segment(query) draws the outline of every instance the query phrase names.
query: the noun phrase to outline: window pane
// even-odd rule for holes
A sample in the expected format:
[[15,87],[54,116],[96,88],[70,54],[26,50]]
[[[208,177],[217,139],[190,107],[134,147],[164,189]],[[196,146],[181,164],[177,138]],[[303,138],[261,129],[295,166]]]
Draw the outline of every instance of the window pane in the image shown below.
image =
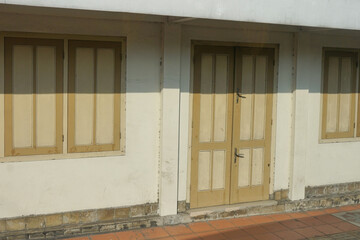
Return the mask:
[[36,147],[55,146],[56,144],[56,76],[56,56],[55,47],[37,47],[36,50]]
[[13,66],[12,70],[13,76],[13,90],[13,137],[13,148],[28,148],[33,147],[33,46],[13,46]]
[[339,58],[335,57],[330,57],[329,59],[328,76],[328,87],[327,92],[328,96],[327,103],[327,115],[326,128],[326,132],[331,133],[336,132],[337,130],[338,104],[338,99],[339,71]]
[[90,145],[93,143],[94,111],[94,48],[77,48],[76,51],[75,74],[75,141],[75,145]]
[[96,86],[97,90],[96,97],[96,144],[112,144],[114,141],[114,95],[115,73],[115,53],[114,49],[97,49],[97,67]]

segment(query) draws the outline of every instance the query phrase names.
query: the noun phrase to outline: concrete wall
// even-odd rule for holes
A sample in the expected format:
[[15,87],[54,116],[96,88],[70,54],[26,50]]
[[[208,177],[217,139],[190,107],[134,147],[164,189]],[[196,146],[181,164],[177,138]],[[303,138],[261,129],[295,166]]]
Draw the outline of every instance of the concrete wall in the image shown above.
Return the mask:
[[[37,161],[22,162],[0,163],[0,218],[11,217],[34,214],[44,214],[58,212],[132,205],[158,201],[158,183],[160,115],[160,68],[161,44],[160,40],[161,28],[160,24],[94,20],[87,19],[34,16],[8,15],[4,14],[0,17],[0,31],[14,31],[113,36],[127,37],[126,100],[126,147],[125,156],[99,157],[72,159],[45,160]],[[3,128],[1,128],[0,145],[3,145]],[[1,110],[3,110],[3,93],[0,97]],[[3,87],[3,71],[1,71],[0,84]],[[3,41],[0,47],[3,50]]]
[[141,13],[148,14],[215,19],[251,22],[291,25],[352,29],[360,29],[360,18],[358,18],[358,9],[360,9],[360,2],[357,0],[348,0],[344,1],[334,0],[321,1],[307,0],[298,1],[296,0],[229,0],[224,1],[216,0],[179,0],[175,1],[157,0],[153,1],[143,0],[130,1],[122,0],[86,0],[88,1],[78,0],[0,0],[0,3],[50,7],[82,9],[121,12]]

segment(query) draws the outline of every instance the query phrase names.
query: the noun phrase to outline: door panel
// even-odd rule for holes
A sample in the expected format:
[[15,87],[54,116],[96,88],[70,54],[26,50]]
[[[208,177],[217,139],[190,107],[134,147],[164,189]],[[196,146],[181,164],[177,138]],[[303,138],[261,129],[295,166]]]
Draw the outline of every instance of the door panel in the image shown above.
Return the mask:
[[192,158],[191,173],[191,207],[199,207],[225,204],[229,203],[230,179],[230,166],[231,156],[233,96],[234,47],[219,47],[197,46],[195,50],[194,78],[193,110]]
[[273,68],[274,53],[272,49],[242,48],[236,48],[236,65],[235,88],[237,92],[234,98],[233,133],[233,151],[231,181],[231,193],[230,202],[235,203],[262,200],[268,199],[269,193],[269,177],[271,130],[272,104]]
[[[269,174],[271,131],[274,49],[268,49],[202,46],[195,46],[193,108],[191,170],[191,190],[190,203],[192,208],[269,199]],[[236,152],[239,157],[234,157]]]

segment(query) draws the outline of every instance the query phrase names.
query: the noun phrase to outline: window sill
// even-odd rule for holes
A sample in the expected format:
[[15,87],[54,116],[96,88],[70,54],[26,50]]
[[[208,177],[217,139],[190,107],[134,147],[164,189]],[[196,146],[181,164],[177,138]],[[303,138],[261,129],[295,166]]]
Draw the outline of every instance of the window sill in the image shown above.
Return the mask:
[[341,143],[354,142],[360,142],[360,137],[354,137],[352,138],[342,138],[326,139],[321,139],[319,140],[319,144],[337,143]]
[[123,156],[125,156],[125,149],[118,151],[91,152],[79,153],[68,153],[60,154],[40,155],[18,156],[4,157],[0,158],[0,163],[13,162],[25,162],[44,161],[53,160],[74,159],[89,158],[102,157]]

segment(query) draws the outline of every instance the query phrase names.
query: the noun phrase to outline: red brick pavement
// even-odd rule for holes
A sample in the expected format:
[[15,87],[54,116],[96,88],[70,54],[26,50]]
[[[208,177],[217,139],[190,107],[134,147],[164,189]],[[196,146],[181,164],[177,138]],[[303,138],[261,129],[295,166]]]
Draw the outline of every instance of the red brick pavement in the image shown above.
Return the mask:
[[70,240],[149,240],[147,239],[172,240],[289,240],[304,239],[344,233],[355,231],[360,231],[360,227],[358,227],[332,215],[333,213],[350,211],[360,209],[360,205],[352,205],[343,207],[312,211],[293,213],[278,214],[227,219],[200,222],[171,226],[157,227],[103,234],[99,234],[67,239]]

